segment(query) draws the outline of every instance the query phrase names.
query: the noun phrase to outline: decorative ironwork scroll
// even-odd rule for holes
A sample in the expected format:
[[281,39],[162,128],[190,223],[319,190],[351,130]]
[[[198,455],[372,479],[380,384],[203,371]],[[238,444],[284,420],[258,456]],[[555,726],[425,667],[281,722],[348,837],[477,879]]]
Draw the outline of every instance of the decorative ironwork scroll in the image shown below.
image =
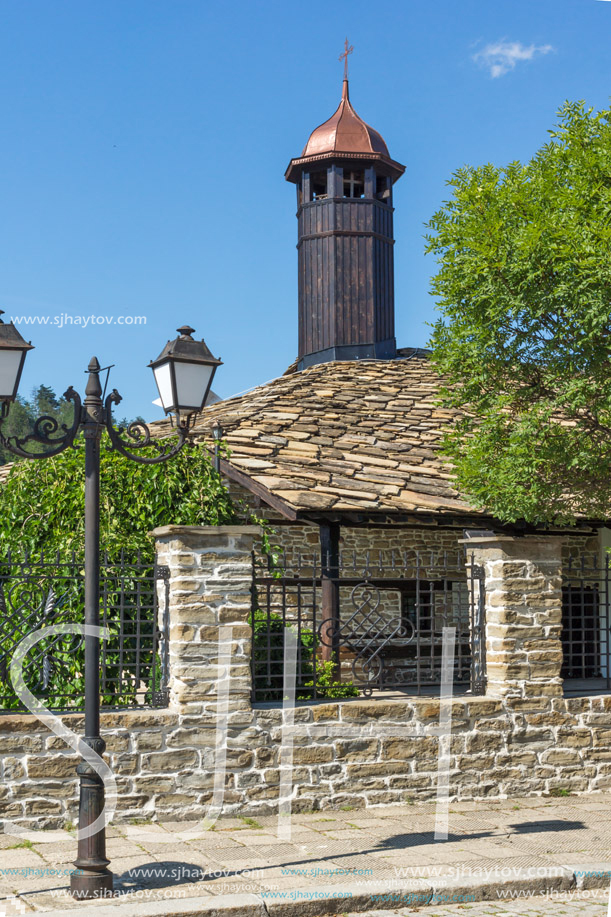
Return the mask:
[[[3,402],[0,418],[0,443],[11,452],[19,457],[33,459],[40,459],[54,456],[73,445],[83,419],[81,398],[73,388],[69,387],[63,397],[67,400],[72,402],[74,407],[73,421],[70,427],[65,424],[60,424],[56,418],[45,414],[35,421],[32,432],[22,437],[14,436],[5,437],[1,429],[1,425],[7,417],[10,406],[8,402]],[[36,443],[44,447],[42,451],[33,452],[25,448],[32,443]]]
[[[121,403],[122,397],[115,388],[107,397],[105,403],[105,426],[110,439],[109,450],[116,450],[131,460],[145,464],[156,464],[164,462],[177,454],[188,441],[189,428],[187,422],[178,423],[176,429],[177,440],[169,445],[167,440],[154,438],[147,424],[143,421],[134,421],[125,428],[121,427],[115,429],[112,418],[112,405]],[[151,449],[155,454],[149,456],[138,451]],[[127,436],[127,440],[123,439],[123,434]]]

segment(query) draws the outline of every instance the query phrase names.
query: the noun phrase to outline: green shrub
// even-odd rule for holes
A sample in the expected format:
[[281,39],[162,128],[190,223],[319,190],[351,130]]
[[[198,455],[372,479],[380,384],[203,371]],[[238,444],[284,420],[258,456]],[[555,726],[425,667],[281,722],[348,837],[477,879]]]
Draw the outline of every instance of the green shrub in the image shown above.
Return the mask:
[[[284,645],[285,627],[291,624],[290,620],[285,622],[280,614],[272,613],[268,614],[260,608],[256,608],[250,619],[253,630],[254,685],[257,702],[277,702],[283,700],[284,656]],[[305,700],[314,698],[314,662],[319,640],[312,630],[302,627],[299,632],[299,641],[297,649],[297,673],[296,700]],[[335,678],[333,661],[326,662],[316,658],[316,696],[322,698],[338,698],[358,696],[359,692],[358,688],[350,682],[343,682]]]

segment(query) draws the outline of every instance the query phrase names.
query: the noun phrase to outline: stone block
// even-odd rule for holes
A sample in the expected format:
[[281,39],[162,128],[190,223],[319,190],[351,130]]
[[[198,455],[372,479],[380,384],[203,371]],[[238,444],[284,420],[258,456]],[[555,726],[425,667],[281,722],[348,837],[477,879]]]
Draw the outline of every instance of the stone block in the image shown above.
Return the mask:
[[127,811],[134,814],[141,815],[142,810],[151,797],[141,794],[126,794],[124,795],[119,795],[116,802],[117,811]]
[[[43,737],[40,735],[25,735],[13,734],[7,735],[0,733],[0,754],[7,754],[16,753],[22,755],[27,753],[43,751]],[[0,730],[4,726],[3,721],[0,719]],[[62,748],[66,748],[65,741]]]
[[130,737],[128,733],[105,733],[103,737],[106,744],[106,750],[108,753],[117,752],[128,752],[130,749]]
[[263,780],[266,785],[271,786],[275,786],[279,784],[280,780],[280,770],[276,769],[268,768],[263,771]]
[[475,769],[482,773],[493,767],[495,763],[495,758],[494,754],[485,755],[477,754],[471,755],[461,755],[457,757],[456,766],[462,771],[472,770]]
[[126,753],[122,754],[115,754],[111,755],[111,769],[118,775],[135,775],[140,769],[140,759],[139,755],[131,753]]
[[59,801],[55,801],[47,799],[31,799],[26,802],[25,810],[27,815],[46,814],[58,814],[63,811],[62,805]]
[[579,753],[576,749],[565,749],[553,748],[544,751],[541,755],[541,762],[555,767],[562,766],[579,766],[581,763],[581,757]]
[[124,712],[103,713],[101,719],[103,734],[105,729],[123,728],[131,732],[138,729],[157,730],[170,727],[178,722],[178,714],[165,709],[140,711],[135,709]]
[[194,625],[182,623],[173,623],[170,629],[170,643],[188,643],[194,640],[196,636],[201,629],[198,630]]
[[181,748],[188,747],[192,748],[211,747],[216,747],[217,739],[217,733],[216,729],[209,726],[205,726],[201,728],[192,728],[186,729],[181,727],[167,734],[166,739],[166,744],[168,748]]
[[518,766],[526,768],[530,768],[534,767],[537,761],[537,754],[533,751],[528,751],[517,748],[507,752],[504,751],[498,752],[495,758],[495,762],[498,767],[511,767]]
[[388,778],[397,774],[397,766],[386,761],[382,762],[368,763],[346,764],[346,776],[351,781],[354,779],[361,779],[373,777],[381,777]]
[[574,723],[574,717],[555,711],[548,711],[545,713],[526,713],[523,718],[527,725],[536,727],[555,726],[567,726]]
[[323,797],[320,801],[320,808],[341,808],[347,806],[354,808],[363,808],[367,805],[364,797],[351,794],[339,793],[327,797]]
[[304,764],[327,763],[332,761],[334,757],[333,747],[330,745],[310,745],[303,747],[298,746],[293,749],[293,764]]
[[611,713],[585,713],[583,721],[586,726],[598,727],[611,726]]
[[22,783],[14,784],[11,789],[13,797],[21,799],[33,796],[46,796],[52,798],[60,798],[65,799],[78,797],[78,785],[76,771],[76,767],[71,777],[73,779],[62,779],[54,780],[38,779],[34,782],[30,780]]
[[376,758],[379,750],[379,740],[363,738],[364,739],[338,739],[335,743],[335,751],[337,759],[348,758],[351,760],[363,761]]
[[611,775],[594,778],[591,783],[590,790],[595,791],[608,790],[611,786]]
[[55,754],[54,756],[46,755],[38,757],[27,757],[26,762],[27,772],[30,780],[35,779],[74,777],[76,773],[76,768],[80,759],[78,755],[67,755]]
[[251,599],[247,594],[243,594],[240,606],[233,607],[227,606],[220,607],[218,610],[218,620],[219,624],[241,624],[248,620],[251,610]]
[[336,703],[327,703],[323,704],[317,705],[312,708],[312,717],[315,722],[328,721],[337,721],[339,718],[340,704]]
[[465,745],[465,750],[467,754],[473,754],[500,751],[504,748],[504,737],[495,732],[478,732],[466,736]]
[[437,740],[431,737],[406,737],[405,739],[391,738],[383,738],[382,743],[381,758],[384,760],[396,760],[401,761],[413,759],[417,762],[423,757],[430,755],[437,755],[438,745]]
[[[583,727],[558,727],[556,734],[556,745],[569,748],[585,748],[591,746],[594,738],[594,746],[600,745],[608,745],[604,738],[599,736],[595,733],[594,737],[591,731]],[[599,738],[603,738],[602,742]]]
[[3,772],[4,781],[15,780],[21,780],[25,775],[25,770],[24,766],[17,757],[6,756],[3,761],[4,773]]
[[467,705],[468,713],[469,717],[482,716],[480,717],[494,716],[501,713],[503,709],[502,701],[494,699],[475,698],[468,700]]
[[196,751],[187,749],[183,749],[179,751],[155,752],[142,755],[142,771],[154,774],[174,774],[189,770],[198,764],[199,759]]
[[[592,740],[595,748],[601,747],[605,747],[609,748],[611,745],[611,729],[598,728],[593,730],[592,731]],[[585,731],[580,733],[585,745]]]
[[255,754],[255,765],[258,767],[274,764],[276,764],[278,756],[278,749],[267,745],[261,747],[256,749]]
[[236,787],[239,789],[246,789],[248,794],[249,788],[260,785],[265,782],[262,773],[257,771],[250,771],[236,774]]
[[0,798],[0,816],[10,819],[20,818],[24,812],[23,804],[15,803],[12,802],[8,803]]
[[562,678],[549,678],[544,682],[522,683],[521,688],[524,696],[536,698],[544,697],[553,698],[561,698],[563,693]]
[[163,734],[160,732],[142,732],[134,734],[133,739],[135,749],[137,752],[158,750],[162,748],[163,744]]
[[[214,768],[208,768],[206,769],[199,769],[189,774],[181,776],[177,778],[177,786],[180,791],[185,790],[191,792],[199,792],[211,790],[216,786],[216,777],[217,773]],[[235,777],[238,776],[233,771],[229,771],[224,775],[223,784],[225,788],[233,788],[235,784]]]
[[234,749],[227,749],[226,756],[226,762],[228,767],[233,767],[245,768],[252,767],[254,762],[254,752],[248,749],[232,748]]
[[370,701],[349,701],[342,705],[341,715],[342,721],[360,721],[385,719],[399,722],[407,719],[410,709],[407,703],[402,701],[395,702],[378,700]]

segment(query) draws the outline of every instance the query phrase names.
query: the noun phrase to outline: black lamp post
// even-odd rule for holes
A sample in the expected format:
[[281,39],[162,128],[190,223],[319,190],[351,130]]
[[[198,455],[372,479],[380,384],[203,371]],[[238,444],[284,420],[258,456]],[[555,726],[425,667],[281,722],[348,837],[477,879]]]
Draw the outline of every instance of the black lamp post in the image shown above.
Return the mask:
[[[137,462],[148,464],[164,462],[177,454],[187,442],[192,416],[203,408],[216,370],[221,361],[213,357],[204,342],[192,339],[193,329],[187,326],[178,329],[180,336],[167,344],[158,358],[151,363],[165,412],[174,415],[178,441],[170,446],[152,438],[148,428],[143,422],[134,422],[124,430],[113,427],[112,406],[123,400],[115,389],[104,400],[99,375],[102,370],[96,357],[92,358],[87,369],[89,374],[84,403],[71,386],[64,395],[74,405],[74,418],[70,428],[49,416],[38,417],[32,433],[22,437],[6,437],[2,431],[2,425],[16,396],[26,354],[33,346],[26,342],[12,323],[7,325],[0,318],[0,443],[21,458],[40,459],[56,455],[72,445],[77,434],[82,430],[85,438],[85,624],[99,626],[99,528],[100,440],[105,429],[110,439],[108,447]],[[89,837],[81,837],[80,833],[97,819],[104,810],[104,783],[95,770],[84,760],[76,767],[80,781],[78,854],[75,863],[80,872],[71,876],[72,895],[81,899],[101,897],[114,886],[106,855],[104,827]],[[98,637],[85,635],[85,743],[99,755],[105,751],[105,743],[99,734],[100,706],[99,675],[100,646]],[[29,452],[28,443],[38,443],[45,451]],[[152,455],[139,451],[148,448],[154,450]]]

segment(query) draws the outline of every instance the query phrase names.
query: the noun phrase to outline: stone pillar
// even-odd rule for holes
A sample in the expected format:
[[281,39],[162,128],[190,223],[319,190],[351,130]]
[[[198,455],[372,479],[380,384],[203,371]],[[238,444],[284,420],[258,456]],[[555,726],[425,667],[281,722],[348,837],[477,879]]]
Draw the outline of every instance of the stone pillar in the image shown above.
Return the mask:
[[215,714],[219,679],[224,674],[219,665],[219,633],[222,625],[231,625],[230,710],[250,709],[251,687],[251,653],[252,633],[249,620],[252,604],[253,566],[252,554],[254,538],[259,531],[258,526],[186,526],[170,525],[154,529],[158,565],[167,568],[169,575],[168,601],[169,607],[165,608],[166,590],[162,581],[159,585],[159,601],[160,615],[165,618],[169,634],[169,684],[170,706],[182,715]]
[[561,633],[562,617],[561,537],[545,535],[515,537],[485,533],[468,534],[465,543],[468,564],[474,563],[484,568],[485,587],[487,697],[562,697],[562,680],[560,676],[562,661]]

